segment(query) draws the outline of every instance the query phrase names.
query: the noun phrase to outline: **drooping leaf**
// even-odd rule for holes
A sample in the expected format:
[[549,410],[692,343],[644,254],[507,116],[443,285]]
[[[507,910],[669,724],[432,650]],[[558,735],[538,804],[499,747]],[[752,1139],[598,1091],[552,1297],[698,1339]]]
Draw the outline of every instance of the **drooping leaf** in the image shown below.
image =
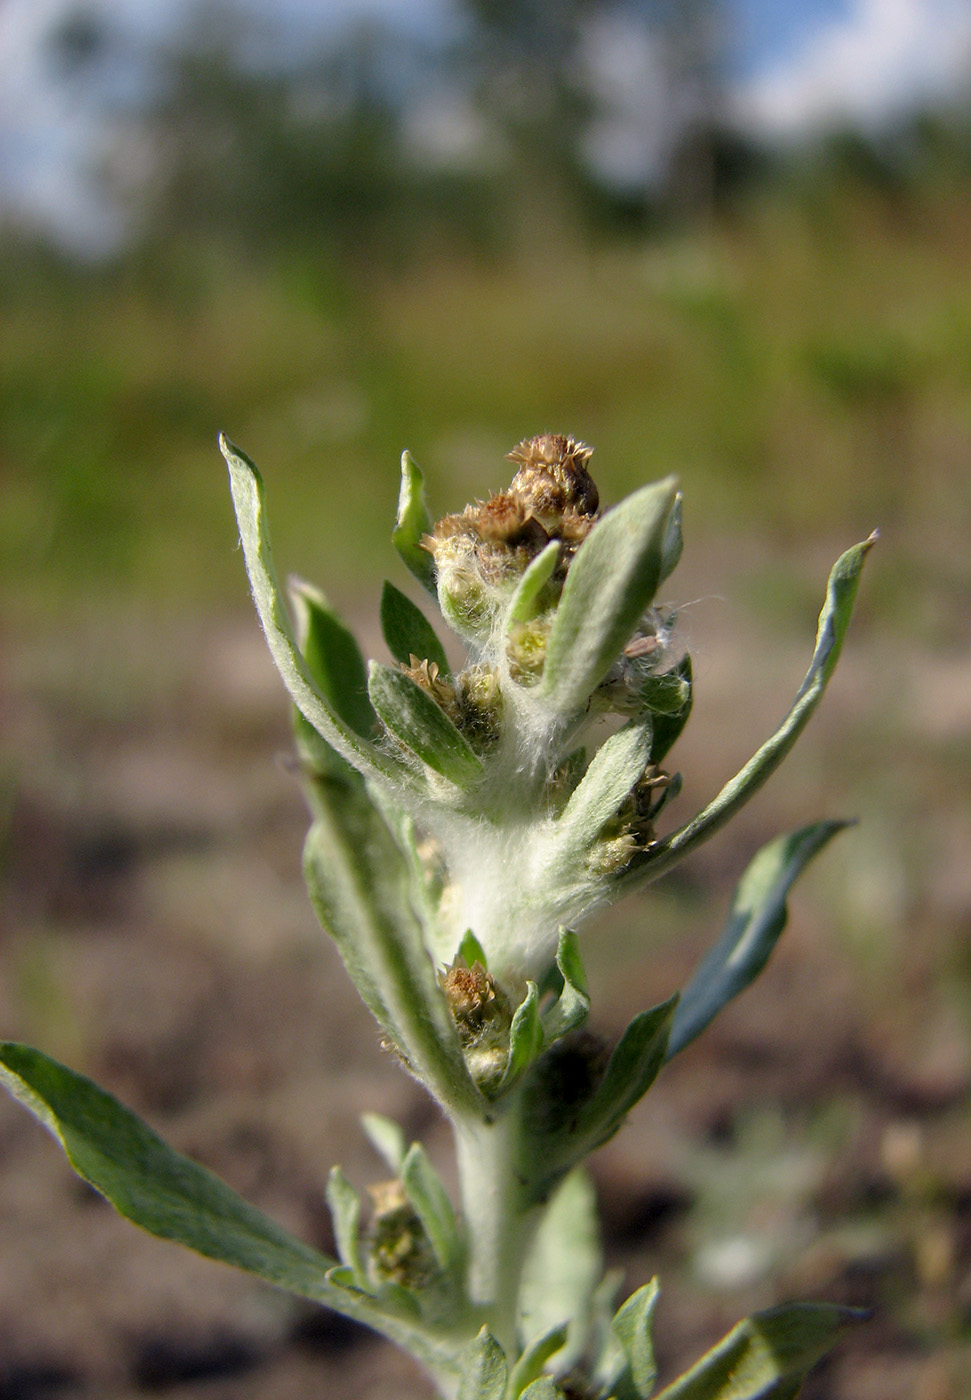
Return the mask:
[[462,1246],[454,1211],[446,1191],[421,1144],[413,1143],[402,1161],[401,1178],[406,1194],[422,1222],[439,1264],[444,1271],[449,1272],[457,1267],[461,1254]]
[[735,891],[730,916],[721,937],[706,956],[682,996],[674,1016],[667,1054],[670,1059],[688,1045],[711,1021],[725,1005],[747,987],[763,969],[787,922],[787,895],[793,883],[811,859],[849,822],[823,821],[773,840],[761,849],[745,871]]
[[556,999],[542,1015],[543,1032],[547,1043],[551,1043],[577,1028],[587,1019],[590,1001],[576,933],[563,927],[560,932],[556,958],[556,969],[558,976],[552,989]]
[[408,569],[428,591],[437,597],[433,556],[421,544],[422,536],[431,532],[433,525],[425,500],[423,475],[407,450],[401,457],[401,479],[396,524],[392,533],[392,543]]
[[554,1327],[525,1347],[513,1369],[507,1389],[508,1400],[515,1400],[540,1376],[547,1361],[562,1349],[566,1341],[568,1328],[565,1322]]
[[402,665],[409,665],[411,656],[434,663],[443,677],[449,675],[449,666],[444,649],[432,626],[418,607],[390,582],[386,581],[381,595],[380,618],[384,639],[393,657]]
[[740,1323],[687,1373],[659,1393],[654,1400],[791,1400],[798,1392],[808,1371],[832,1346],[847,1326],[865,1317],[863,1312],[834,1305],[814,1304],[795,1304],[757,1313]]
[[369,692],[372,704],[383,722],[396,738],[433,769],[460,787],[468,788],[482,774],[482,763],[459,731],[432,697],[413,680],[399,671],[372,661],[370,665]]
[[596,1196],[592,1180],[584,1168],[578,1167],[563,1180],[548,1202],[525,1266],[520,1296],[520,1334],[529,1345],[554,1336],[561,1325],[567,1330],[559,1346],[545,1353],[539,1366],[564,1347],[556,1369],[568,1369],[586,1349],[594,1299],[603,1267]]
[[633,1293],[618,1310],[612,1321],[612,1329],[622,1347],[626,1364],[622,1373],[614,1380],[613,1389],[617,1400],[647,1400],[653,1390],[657,1374],[652,1334],[653,1317],[659,1294],[659,1285],[656,1278]]
[[358,991],[410,1067],[442,1104],[480,1105],[479,1094],[468,1073],[453,1023],[410,903],[410,871],[381,816],[363,795],[321,783],[315,794],[317,817],[304,845],[304,872],[312,903],[325,930],[330,934]]
[[372,1145],[395,1176],[400,1176],[403,1162],[407,1147],[405,1135],[401,1127],[391,1119],[377,1113],[369,1112],[361,1115],[361,1123]]
[[222,435],[219,444],[228,466],[239,532],[254,601],[274,662],[293,701],[310,725],[350,764],[367,777],[407,782],[407,773],[355,730],[324,697],[297,645],[275,573],[266,521],[263,483],[255,465]]
[[508,1369],[504,1351],[484,1326],[462,1354],[461,1380],[457,1400],[503,1400],[507,1383]]
[[362,1255],[360,1235],[361,1205],[360,1198],[339,1167],[335,1166],[331,1170],[328,1180],[326,1198],[331,1214],[338,1253],[342,1263],[351,1269],[354,1287],[366,1288],[367,1278]]
[[510,1029],[509,1048],[507,1064],[498,1088],[500,1095],[517,1082],[527,1067],[535,1060],[544,1043],[544,1033],[539,1011],[538,989],[535,982],[528,980],[526,995],[515,1011]]
[[829,579],[826,598],[819,619],[815,648],[809,669],[784,721],[771,737],[700,813],[633,863],[619,885],[629,888],[657,877],[725,825],[771,775],[791,749],[818,704],[838,660],[850,619],[865,558],[877,538],[876,533],[844,553],[834,566]]
[[548,640],[542,680],[535,693],[556,713],[566,717],[580,711],[619,655],[654,596],[661,575],[665,534],[678,488],[672,477],[635,492],[598,521],[572,560]]
[[557,828],[572,849],[580,839],[586,844],[594,840],[601,828],[614,817],[634,786],[643,775],[649,760],[652,738],[651,723],[630,723],[604,741],[594,756],[557,822]]
[[539,595],[552,576],[559,558],[560,546],[557,541],[551,540],[537,557],[533,559],[520,580],[507,611],[507,625],[527,621],[534,615],[536,603]]

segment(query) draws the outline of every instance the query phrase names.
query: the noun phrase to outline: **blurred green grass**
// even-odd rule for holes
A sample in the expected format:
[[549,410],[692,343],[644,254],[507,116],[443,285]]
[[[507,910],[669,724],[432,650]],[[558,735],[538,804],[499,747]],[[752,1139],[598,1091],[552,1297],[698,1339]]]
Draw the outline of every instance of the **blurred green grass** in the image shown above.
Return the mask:
[[966,578],[960,547],[971,521],[971,199],[927,196],[910,219],[861,190],[813,206],[766,194],[708,229],[591,247],[559,231],[544,245],[481,261],[441,252],[397,270],[300,252],[261,264],[213,247],[155,251],[111,267],[74,272],[27,254],[8,253],[0,270],[0,481],[4,497],[0,542],[8,621],[36,623],[123,598],[167,610],[241,602],[240,572],[215,436],[221,428],[247,449],[266,473],[280,559],[347,597],[386,554],[400,450],[407,445],[426,470],[434,508],[450,509],[505,482],[504,452],[523,436],[541,430],[572,431],[597,447],[597,478],[608,501],[655,474],[681,472],[696,536],[733,530],[787,542],[810,537],[856,538],[877,523],[898,533],[894,579],[913,581],[915,559]]

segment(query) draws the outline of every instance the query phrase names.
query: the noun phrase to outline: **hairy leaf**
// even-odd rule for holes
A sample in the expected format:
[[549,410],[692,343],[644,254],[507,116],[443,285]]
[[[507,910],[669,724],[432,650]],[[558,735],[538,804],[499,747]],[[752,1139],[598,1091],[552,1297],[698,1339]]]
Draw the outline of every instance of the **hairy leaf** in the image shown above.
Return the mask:
[[408,569],[428,591],[437,597],[433,556],[421,544],[422,535],[429,534],[433,526],[425,501],[423,475],[407,450],[401,456],[401,481],[396,522],[392,535],[392,543]]
[[482,774],[482,763],[462,735],[433,698],[412,679],[401,672],[372,661],[370,665],[369,692],[372,704],[383,722],[395,737],[430,767],[460,787],[468,787]]
[[380,604],[380,617],[383,635],[389,650],[397,662],[408,666],[411,657],[435,663],[441,676],[448,676],[450,669],[444,649],[432,626],[418,607],[390,582],[385,581]]

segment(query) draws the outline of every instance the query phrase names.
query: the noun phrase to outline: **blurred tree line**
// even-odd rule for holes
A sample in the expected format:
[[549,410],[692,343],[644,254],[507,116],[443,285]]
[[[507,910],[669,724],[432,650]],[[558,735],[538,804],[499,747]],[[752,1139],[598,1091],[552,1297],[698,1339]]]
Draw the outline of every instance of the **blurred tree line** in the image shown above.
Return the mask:
[[912,116],[875,135],[849,130],[832,133],[811,151],[772,152],[731,123],[726,96],[732,38],[719,0],[456,0],[451,24],[397,26],[367,18],[302,43],[241,8],[214,4],[191,10],[183,28],[162,41],[134,45],[103,11],[73,10],[49,36],[49,58],[58,76],[100,109],[109,138],[96,171],[105,199],[123,215],[131,244],[156,247],[214,240],[258,257],[304,246],[393,263],[446,246],[490,254],[564,230],[595,237],[711,218],[730,210],[755,187],[860,182],[899,201],[916,179],[966,177],[971,167],[971,119],[966,108]]

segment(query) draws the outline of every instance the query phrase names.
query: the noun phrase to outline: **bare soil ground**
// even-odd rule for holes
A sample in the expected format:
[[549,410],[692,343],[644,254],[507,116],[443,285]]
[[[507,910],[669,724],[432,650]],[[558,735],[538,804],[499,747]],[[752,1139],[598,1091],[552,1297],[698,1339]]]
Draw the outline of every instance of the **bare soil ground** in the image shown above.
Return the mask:
[[[966,647],[897,648],[889,626],[863,613],[826,704],[789,764],[734,828],[648,897],[610,912],[586,939],[597,1027],[608,1033],[683,982],[723,917],[733,882],[763,839],[821,816],[861,815],[863,823],[823,857],[793,898],[791,924],[765,977],[670,1069],[593,1166],[603,1203],[606,1254],[634,1287],[657,1271],[664,1287],[656,1332],[663,1377],[688,1364],[748,1310],[792,1297],[826,1298],[872,1307],[873,1315],[810,1380],[807,1400],[964,1400],[971,1395],[971,821],[967,800],[971,674]],[[327,1250],[333,1248],[323,1186],[334,1160],[359,1187],[382,1173],[356,1122],[367,1108],[397,1117],[448,1168],[448,1139],[430,1104],[388,1059],[305,901],[298,870],[305,813],[289,772],[285,700],[251,620],[121,618],[8,642],[0,692],[5,819],[0,937],[0,1027],[97,1078],[162,1132],[295,1232]],[[361,1330],[134,1230],[72,1176],[49,1137],[6,1098],[0,1105],[0,1400],[131,1400],[154,1393],[175,1400],[403,1400],[431,1393],[413,1364]],[[685,622],[698,673],[698,708],[675,758],[687,777],[678,812],[686,814],[726,779],[779,718],[802,672],[828,558],[797,561],[812,588],[783,623],[738,601],[771,564],[756,551],[695,565]]]

